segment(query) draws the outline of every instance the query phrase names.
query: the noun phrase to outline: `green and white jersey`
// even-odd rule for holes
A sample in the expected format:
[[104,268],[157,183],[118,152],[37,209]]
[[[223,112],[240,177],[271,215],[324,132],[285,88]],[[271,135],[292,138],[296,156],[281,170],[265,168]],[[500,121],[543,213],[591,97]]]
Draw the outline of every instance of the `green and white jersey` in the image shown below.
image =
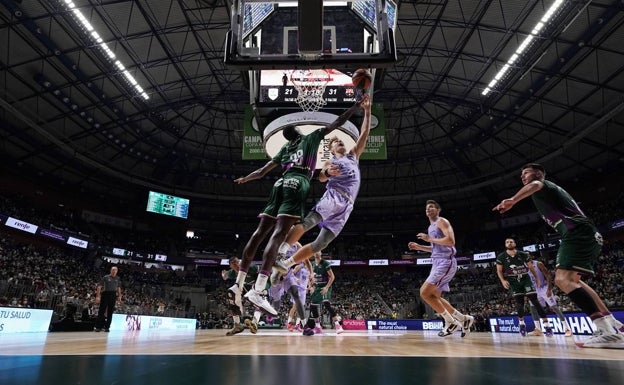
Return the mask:
[[515,256],[510,255],[505,251],[497,255],[496,262],[497,265],[503,265],[503,272],[504,276],[509,277],[516,277],[522,275],[528,274],[529,270],[525,263],[531,259],[530,253],[525,252],[516,250]]
[[303,175],[310,179],[315,171],[319,145],[321,141],[324,137],[325,129],[321,128],[307,135],[302,135],[294,141],[286,143],[272,159],[273,162],[281,164],[284,176],[291,173]]

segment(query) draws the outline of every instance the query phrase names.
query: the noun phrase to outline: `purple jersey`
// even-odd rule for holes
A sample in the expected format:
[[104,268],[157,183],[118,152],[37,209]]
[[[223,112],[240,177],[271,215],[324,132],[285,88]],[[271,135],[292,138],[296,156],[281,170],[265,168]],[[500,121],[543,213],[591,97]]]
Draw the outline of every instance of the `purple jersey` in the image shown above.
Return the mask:
[[353,204],[358,194],[361,180],[361,176],[357,157],[353,154],[349,153],[342,157],[332,157],[331,162],[332,165],[339,165],[340,175],[332,176],[327,182],[327,190],[335,189],[342,194],[348,196]]
[[[548,286],[548,282],[542,271],[539,268],[538,263],[539,262],[534,260],[534,261],[529,262],[533,264],[535,270],[538,277],[539,277],[541,286],[539,286],[539,288],[543,288]],[[529,271],[529,276],[535,288],[538,288],[536,281],[536,277]]]
[[[452,258],[456,255],[456,250],[454,246],[446,246],[440,245],[436,243],[431,243],[432,248],[431,257],[433,259],[439,258],[448,259]],[[434,221],[436,222],[431,223],[428,229],[428,234],[430,238],[434,238],[438,239],[444,237],[444,233],[442,231],[437,225],[439,218]]]

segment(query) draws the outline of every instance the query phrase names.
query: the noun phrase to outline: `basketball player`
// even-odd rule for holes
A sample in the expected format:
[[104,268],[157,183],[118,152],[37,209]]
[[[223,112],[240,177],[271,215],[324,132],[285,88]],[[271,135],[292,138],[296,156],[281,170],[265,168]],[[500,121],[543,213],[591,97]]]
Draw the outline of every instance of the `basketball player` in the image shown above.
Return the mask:
[[583,275],[594,275],[593,266],[602,249],[603,239],[592,221],[585,215],[571,195],[559,186],[545,179],[545,169],[541,164],[531,163],[521,167],[521,181],[524,186],[512,197],[502,201],[492,209],[504,214],[518,202],[530,196],[543,219],[561,235],[561,242],[557,255],[555,282],[556,286],[569,296],[572,301],[594,321],[598,334],[588,339],[576,344],[581,347],[596,348],[624,348],[624,328],[621,322],[616,320],[597,293],[581,279]]
[[[225,336],[232,336],[244,331],[244,325],[240,322],[240,318],[244,311],[242,304],[242,301],[237,302],[232,292],[228,289],[228,299],[227,301],[228,309],[232,316],[234,324],[232,329],[227,332]],[[236,257],[230,257],[229,262],[230,270],[222,270],[221,275],[223,280],[236,279],[240,266],[240,259]],[[256,276],[258,271],[258,265],[254,265],[250,267],[250,273],[248,277],[252,275]]]
[[427,200],[425,210],[430,222],[428,233],[417,233],[417,238],[431,244],[429,247],[415,242],[409,242],[408,246],[409,250],[417,250],[431,253],[431,257],[433,265],[430,274],[420,288],[420,297],[445,319],[445,326],[438,334],[441,338],[453,334],[458,328],[462,330],[461,337],[467,336],[474,321],[474,317],[462,314],[440,295],[444,292],[450,291],[449,284],[456,273],[457,267],[454,231],[450,223],[446,218],[440,217],[441,207],[435,200]]
[[[329,147],[332,157],[326,161],[319,175],[319,181],[327,182],[325,193],[302,222],[295,225],[289,232],[285,241],[280,245],[278,259],[272,277],[273,281],[278,274],[284,274],[289,267],[297,263],[310,259],[314,254],[323,250],[337,237],[345,225],[352,211],[359,190],[361,178],[359,164],[359,158],[363,151],[370,132],[371,118],[371,103],[369,98],[367,94],[360,104],[364,110],[364,118],[361,126],[359,138],[353,148],[347,151],[343,142],[336,137],[330,139]],[[313,242],[307,244],[290,258],[285,258],[284,253],[309,230],[318,224],[321,229],[318,236]]]
[[369,100],[367,95],[362,100],[347,110],[332,123],[307,135],[300,134],[295,126],[291,125],[284,128],[282,132],[284,136],[288,141],[273,158],[262,167],[244,177],[238,178],[233,182],[240,184],[262,178],[270,171],[280,165],[283,171],[282,177],[276,181],[270,194],[268,203],[259,215],[260,219],[259,225],[243,250],[243,258],[235,285],[230,288],[234,295],[240,297],[242,284],[259,245],[268,235],[271,230],[273,231],[263,254],[263,263],[254,287],[245,296],[254,304],[269,314],[274,316],[278,314],[266,298],[261,294],[266,286],[269,274],[277,256],[278,248],[284,240],[291,227],[303,217],[305,203],[310,187],[310,180],[315,169],[319,144],[326,135],[344,124],[362,104]]
[[[296,286],[296,294],[298,297],[298,302],[305,306],[308,289],[311,283],[310,277],[312,277],[312,266],[309,260],[307,260],[291,268],[294,274]],[[303,326],[305,323],[305,309],[298,307],[297,302],[293,297],[292,301],[293,305],[289,313],[289,318],[287,324],[289,331],[303,331]],[[292,321],[296,314],[297,315],[294,324]]]
[[330,262],[322,258],[321,252],[314,252],[314,262],[312,262],[312,269],[314,276],[314,288],[310,298],[310,318],[302,334],[307,335],[319,334],[323,332],[322,326],[320,320],[321,312],[322,308],[327,309],[336,331],[336,334],[340,334],[344,331],[340,323],[340,318],[331,305],[331,299],[332,285],[335,279],[335,276],[332,270]]
[[[527,335],[526,325],[524,320],[525,310],[525,296],[534,305],[545,326],[546,332],[546,336],[552,337],[553,333],[548,320],[544,309],[540,304],[537,298],[536,290],[531,281],[529,272],[534,275],[538,286],[542,285],[541,279],[537,274],[531,262],[531,255],[527,252],[517,250],[515,240],[509,237],[505,239],[505,251],[497,255],[496,260],[496,269],[498,277],[503,287],[511,292],[515,302],[517,314],[519,322],[519,332],[523,337]],[[536,320],[536,329],[540,330],[539,321]]]
[[[530,270],[529,275],[533,285],[536,289],[538,301],[545,310],[549,309],[556,314],[561,323],[564,325],[565,334],[566,338],[572,336],[572,332],[562,312],[558,306],[557,301],[552,292],[552,280],[549,272],[545,265],[540,261],[534,259],[529,262],[533,265],[534,269]],[[539,320],[537,309],[530,302],[530,310],[534,320]],[[536,335],[538,336],[543,334],[536,321],[536,328],[528,335]],[[533,270],[537,273],[534,275]]]
[[[282,298],[287,292],[290,296],[297,314],[300,321],[305,318],[305,313],[304,309],[305,301],[305,292],[302,300],[299,290],[299,279],[297,275],[302,270],[306,270],[308,274],[302,273],[298,275],[305,274],[304,276],[306,283],[312,269],[310,262],[306,261],[307,265],[302,263],[289,270],[287,274],[282,277],[283,279],[278,282],[275,286],[272,285],[269,289],[269,295],[273,302],[273,307],[277,309],[280,306]],[[289,251],[289,255],[293,255],[297,250],[301,248],[301,244],[297,242],[293,245]],[[292,320],[291,318],[288,322]]]

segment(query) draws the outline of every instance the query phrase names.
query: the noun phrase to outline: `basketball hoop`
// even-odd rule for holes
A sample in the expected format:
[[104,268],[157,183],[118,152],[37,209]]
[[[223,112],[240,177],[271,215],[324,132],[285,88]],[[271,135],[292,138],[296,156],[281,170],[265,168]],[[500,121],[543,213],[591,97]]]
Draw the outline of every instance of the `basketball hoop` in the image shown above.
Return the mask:
[[324,69],[307,69],[305,70],[295,70],[290,73],[290,80],[298,93],[298,94],[295,100],[304,112],[312,112],[317,111],[327,104],[327,103],[323,96],[325,89],[331,78],[330,73]]

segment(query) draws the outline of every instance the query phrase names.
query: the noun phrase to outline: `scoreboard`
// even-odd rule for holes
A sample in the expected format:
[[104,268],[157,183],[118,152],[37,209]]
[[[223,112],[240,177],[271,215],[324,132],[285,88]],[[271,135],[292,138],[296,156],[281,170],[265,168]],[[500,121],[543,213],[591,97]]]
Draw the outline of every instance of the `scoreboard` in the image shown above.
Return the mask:
[[[305,71],[262,70],[260,74],[259,91],[259,96],[258,100],[259,104],[269,106],[273,105],[278,106],[297,106],[296,101],[298,92],[290,80],[293,75],[299,79],[306,77]],[[351,77],[351,73],[340,71],[333,69],[327,69],[328,75],[328,81],[322,97],[326,100],[328,107],[335,105],[350,105],[356,102],[360,98],[360,93],[353,85]],[[293,74],[293,72],[302,72],[298,73]]]
[[188,217],[189,199],[187,199],[175,196],[152,191],[150,190],[148,198],[146,211],[166,215],[182,218],[186,219]]

